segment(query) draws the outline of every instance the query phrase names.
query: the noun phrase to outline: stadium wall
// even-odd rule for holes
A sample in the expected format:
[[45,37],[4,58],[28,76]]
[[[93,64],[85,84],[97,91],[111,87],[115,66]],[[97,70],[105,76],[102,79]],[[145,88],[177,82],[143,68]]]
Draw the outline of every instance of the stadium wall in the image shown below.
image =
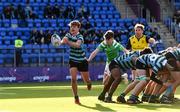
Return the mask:
[[[44,82],[61,81],[67,81],[71,79],[69,72],[69,70],[68,66],[60,66],[58,67],[22,67],[14,68],[10,67],[2,68],[0,70],[0,83],[11,82]],[[99,65],[90,65],[89,68],[91,80],[96,81],[94,80],[99,80],[103,78],[104,66],[106,65],[102,64],[97,64]],[[81,77],[79,73],[77,79],[80,80],[81,80]]]

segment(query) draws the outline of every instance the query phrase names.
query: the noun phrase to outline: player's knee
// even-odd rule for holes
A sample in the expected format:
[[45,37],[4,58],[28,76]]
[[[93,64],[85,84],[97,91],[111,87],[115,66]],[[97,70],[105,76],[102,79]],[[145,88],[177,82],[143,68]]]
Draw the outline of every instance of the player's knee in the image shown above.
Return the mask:
[[75,79],[71,79],[71,83],[77,83],[77,80]]
[[142,75],[135,78],[137,79],[135,80],[140,81],[149,81],[150,79],[151,78],[144,76],[146,75]]

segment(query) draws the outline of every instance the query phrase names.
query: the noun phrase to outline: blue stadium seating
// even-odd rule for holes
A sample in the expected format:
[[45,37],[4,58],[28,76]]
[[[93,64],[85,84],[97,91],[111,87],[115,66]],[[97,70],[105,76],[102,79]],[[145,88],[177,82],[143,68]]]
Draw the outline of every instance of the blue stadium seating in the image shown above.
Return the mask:
[[[112,4],[110,0],[28,0],[30,1],[30,5],[35,13],[37,14],[39,18],[37,19],[27,19],[26,18],[27,26],[21,26],[22,21],[15,19],[4,19],[0,20],[0,54],[7,54],[7,56],[11,59],[13,54],[14,54],[14,40],[19,36],[23,39],[24,43],[22,56],[24,65],[25,64],[33,63],[37,63],[41,62],[44,63],[48,62],[49,63],[53,63],[54,61],[59,63],[63,61],[68,64],[69,57],[67,53],[69,52],[69,48],[66,46],[61,46],[57,48],[56,48],[50,44],[51,45],[29,45],[28,43],[31,32],[35,27],[38,30],[50,30],[52,33],[54,30],[65,29],[63,30],[67,30],[70,28],[66,25],[72,20],[70,19],[59,18],[57,19],[48,19],[44,18],[44,9],[47,4],[50,3],[50,5],[54,5],[56,2],[59,6],[61,5],[68,6],[70,2],[76,9],[77,10],[79,9],[82,3],[84,3],[84,6],[89,8],[91,13],[91,18],[89,18],[90,23],[94,26],[97,31],[99,29],[105,31],[109,29],[116,30],[126,31],[133,27],[133,24],[139,22],[145,24],[147,27],[147,23],[145,19],[137,18],[139,19],[132,19],[128,18],[124,19],[121,19],[121,14],[116,9],[114,5],[115,4]],[[0,11],[5,6],[9,5],[9,3],[13,3],[15,7],[16,6],[21,2],[21,4],[24,8],[26,5],[26,0],[1,0],[0,7]],[[94,45],[95,44],[89,44],[87,47],[88,50],[87,55],[89,56],[92,51],[96,48],[98,44]],[[118,38],[121,38],[121,42],[124,46],[126,44],[128,39],[127,35],[123,34]],[[98,61],[106,61],[106,58],[104,53],[100,53],[95,60]],[[4,60],[4,55],[0,55],[0,64],[2,64],[6,62],[6,60]],[[164,49],[164,45],[158,45],[158,49]],[[6,50],[7,47],[11,49],[12,50]],[[12,62],[13,60],[9,60],[8,63]],[[4,41],[3,38],[7,38]],[[176,0],[176,2],[180,2],[178,1]],[[58,51],[60,48],[60,52]],[[17,24],[17,29],[16,27]]]
[[33,48],[32,52],[38,54],[40,53],[40,45],[36,44],[35,44],[33,45],[32,46],[32,50]]
[[22,56],[23,60],[23,64],[29,64],[30,62],[29,54],[27,54],[23,53]]
[[4,53],[5,57],[4,60],[5,58],[5,63],[8,64],[13,64],[14,62],[14,54],[5,54]]
[[48,53],[48,45],[44,44],[43,44],[39,47],[41,48],[41,52],[44,53]]
[[29,54],[30,56],[29,55],[31,63],[36,63],[34,64],[38,63],[39,59],[39,54],[33,54],[35,53],[31,54],[33,53]]
[[0,54],[0,64],[3,65],[5,63],[4,60],[5,57],[4,54]]
[[25,53],[31,54],[32,52],[32,45],[30,44],[25,45],[23,46],[24,50],[24,54]]

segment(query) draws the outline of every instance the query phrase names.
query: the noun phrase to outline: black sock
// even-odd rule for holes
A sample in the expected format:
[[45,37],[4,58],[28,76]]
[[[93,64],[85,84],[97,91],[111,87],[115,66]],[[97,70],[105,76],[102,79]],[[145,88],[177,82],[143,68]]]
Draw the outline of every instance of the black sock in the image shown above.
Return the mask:
[[130,99],[137,100],[139,97],[135,95],[131,94]]
[[78,96],[74,96],[75,99],[78,99],[80,97]]
[[119,95],[125,97],[127,95],[124,93],[122,93]]

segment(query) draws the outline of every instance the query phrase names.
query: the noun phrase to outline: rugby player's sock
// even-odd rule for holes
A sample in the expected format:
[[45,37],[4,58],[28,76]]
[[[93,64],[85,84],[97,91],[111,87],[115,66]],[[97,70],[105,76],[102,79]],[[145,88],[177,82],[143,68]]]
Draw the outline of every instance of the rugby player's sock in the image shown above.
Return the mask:
[[160,96],[160,94],[158,94],[157,93],[156,98],[159,98]]
[[131,94],[130,98],[128,99],[137,100],[138,100],[139,97],[135,95]]
[[125,97],[127,95],[124,93],[122,93],[119,95]]
[[79,97],[78,96],[74,96],[75,100],[75,104],[79,104],[80,105],[81,104],[79,100]]
[[151,99],[155,99],[156,97],[156,95],[151,95]]
[[144,97],[149,96],[151,95],[149,95],[144,93],[143,95]]
[[102,95],[104,95],[105,96],[107,92],[106,91],[102,91],[101,94]]
[[171,92],[169,96],[170,99],[174,100],[174,93]]
[[147,94],[143,94],[142,99],[141,97],[141,101],[145,102],[149,102],[148,101],[151,95]]
[[108,95],[108,97],[111,97],[112,99],[112,95],[111,91]]
[[152,95],[148,94],[143,94],[143,96],[141,97],[148,98]]
[[171,85],[169,86],[168,87],[166,90],[164,95],[167,96],[169,96],[173,90],[173,87]]
[[80,98],[79,97],[78,95],[73,97],[76,99]]

